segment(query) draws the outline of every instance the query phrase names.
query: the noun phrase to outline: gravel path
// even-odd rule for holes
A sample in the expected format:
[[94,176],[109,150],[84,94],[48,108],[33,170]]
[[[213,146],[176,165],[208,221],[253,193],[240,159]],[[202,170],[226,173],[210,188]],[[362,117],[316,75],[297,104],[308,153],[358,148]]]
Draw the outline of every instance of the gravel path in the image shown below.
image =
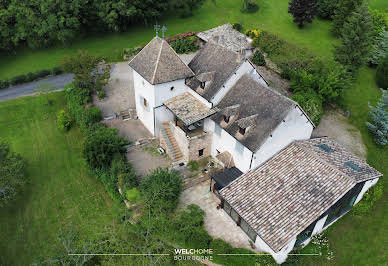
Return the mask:
[[60,75],[47,77],[39,80],[10,87],[5,89],[0,90],[0,101],[10,100],[11,99],[33,94],[39,89],[40,85],[48,85],[52,86],[58,90],[63,90],[64,86],[72,82],[74,75],[72,74],[62,74]]

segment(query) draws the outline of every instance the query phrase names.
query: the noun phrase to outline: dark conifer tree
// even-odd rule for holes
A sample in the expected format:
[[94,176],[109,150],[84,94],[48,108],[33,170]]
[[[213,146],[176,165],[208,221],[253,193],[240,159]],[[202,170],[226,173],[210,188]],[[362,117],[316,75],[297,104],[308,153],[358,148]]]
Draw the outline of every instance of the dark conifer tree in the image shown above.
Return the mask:
[[299,28],[302,28],[306,22],[311,23],[317,12],[317,0],[292,0],[289,2],[289,6],[288,13],[289,13],[293,15],[294,19],[293,21],[298,24]]
[[332,31],[336,36],[340,36],[341,32],[343,25],[350,15],[362,4],[363,0],[339,0],[336,9],[334,10],[333,21],[333,26]]

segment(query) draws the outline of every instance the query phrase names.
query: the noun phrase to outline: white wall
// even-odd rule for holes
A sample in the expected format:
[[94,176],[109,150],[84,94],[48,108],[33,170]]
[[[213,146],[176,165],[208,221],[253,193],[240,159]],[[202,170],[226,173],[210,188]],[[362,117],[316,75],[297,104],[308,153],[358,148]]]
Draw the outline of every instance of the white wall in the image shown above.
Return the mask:
[[163,106],[156,107],[154,110],[155,120],[155,136],[158,137],[159,137],[160,133],[160,131],[163,122],[172,121],[174,120],[175,116],[168,108],[163,105]]
[[378,182],[379,178],[374,178],[376,179],[369,180],[365,182],[363,187],[356,200],[354,204],[355,205],[361,200],[364,194],[369,188],[373,186]]
[[[154,135],[154,112],[153,108],[155,107],[155,103],[154,86],[147,81],[135,71],[133,71],[134,86],[135,92],[135,99],[137,116],[148,130]],[[148,106],[144,108],[142,97],[146,99]]]
[[287,258],[289,252],[291,252],[294,246],[296,241],[296,237],[290,240],[282,249],[277,252],[274,252],[258,235],[255,242],[256,249],[257,248],[261,251],[271,254],[275,261],[279,264],[284,263]]
[[[159,106],[163,104],[163,102],[164,102],[187,91],[189,89],[188,88],[185,84],[185,80],[183,79],[179,79],[181,80],[177,80],[160,84],[155,85],[155,106]],[[171,87],[175,87],[172,89],[171,91]]]
[[236,82],[237,80],[241,78],[241,76],[247,73],[253,69],[252,65],[246,60],[238,67],[238,68],[228,79],[221,87],[217,93],[212,97],[211,102],[215,105],[217,105],[227,93]]
[[300,109],[296,107],[286,116],[285,121],[280,123],[277,128],[273,131],[272,136],[267,139],[255,154],[253,159],[252,170],[256,168],[274,155],[287,146],[294,140],[306,140],[310,138],[313,130],[313,126],[312,125],[307,118]]
[[233,157],[234,162],[236,167],[240,170],[245,173],[249,170],[252,153],[250,150],[245,147],[241,155],[235,148],[237,140],[222,128],[221,136],[219,136],[214,132],[215,122],[208,118],[204,122],[204,130],[207,132],[213,132],[211,155],[215,157],[218,153],[217,154],[217,149],[221,153],[227,150]]

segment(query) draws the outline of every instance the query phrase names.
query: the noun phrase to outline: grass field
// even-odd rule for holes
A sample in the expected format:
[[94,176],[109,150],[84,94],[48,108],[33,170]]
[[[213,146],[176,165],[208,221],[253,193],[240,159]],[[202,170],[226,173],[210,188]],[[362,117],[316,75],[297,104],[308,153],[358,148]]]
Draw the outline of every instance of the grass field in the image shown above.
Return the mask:
[[0,209],[0,265],[28,265],[35,261],[38,255],[46,257],[62,247],[57,238],[58,234],[72,225],[80,232],[80,236],[85,237],[101,230],[103,225],[114,224],[116,209],[101,183],[87,173],[86,165],[82,157],[81,150],[82,137],[79,131],[75,129],[67,133],[62,133],[57,130],[55,122],[55,113],[65,105],[63,93],[55,93],[49,96],[55,103],[51,106],[47,106],[44,97],[27,97],[5,102],[0,102],[0,138],[10,143],[13,150],[21,154],[28,162],[28,175],[31,180],[21,198],[7,208]]
[[[55,129],[53,113],[41,106],[38,99],[26,98],[0,104],[0,137],[10,141],[14,149],[20,152],[30,161],[29,172],[34,181],[25,196],[25,200],[17,202],[14,207],[1,211],[0,220],[0,230],[4,239],[0,245],[12,262],[24,264],[31,261],[29,257],[36,253],[55,249],[57,231],[66,223],[79,223],[85,234],[97,228],[98,224],[112,222],[112,204],[107,197],[101,185],[86,173],[80,150],[80,133],[72,130],[68,135],[62,135]],[[243,14],[239,12],[241,1],[227,0],[217,2],[217,8],[210,0],[192,17],[184,20],[173,16],[159,23],[167,25],[169,35],[190,30],[203,30],[227,22],[240,22],[246,28],[257,28],[267,30],[290,42],[306,47],[316,54],[328,58],[332,56],[332,47],[337,41],[330,34],[330,22],[317,20],[300,31],[287,13],[288,0],[258,0],[260,11],[254,14]],[[375,205],[370,214],[360,217],[355,217],[349,214],[332,226],[329,232],[329,240],[334,252],[334,258],[330,263],[318,257],[304,257],[301,264],[310,265],[386,265],[388,260],[388,189],[386,188],[382,197]],[[79,49],[87,49],[93,54],[107,57],[111,60],[117,60],[117,55],[122,48],[147,43],[153,36],[152,25],[136,27],[127,33],[95,36],[75,42],[71,47],[63,48],[59,47],[35,51],[29,50],[19,51],[14,55],[0,55],[0,78],[8,77],[57,65],[60,58],[65,54],[70,54]],[[351,112],[350,122],[360,130],[368,151],[368,162],[384,174],[382,181],[387,188],[388,164],[388,148],[378,148],[373,142],[365,126],[365,122],[368,116],[368,102],[375,103],[381,94],[375,83],[375,70],[365,67],[360,72],[353,88],[345,93],[345,105]],[[388,6],[388,0],[370,0],[371,7],[386,10]],[[56,104],[51,109],[58,110],[63,103],[60,93],[54,95]],[[25,255],[17,254],[18,250],[24,250]]]

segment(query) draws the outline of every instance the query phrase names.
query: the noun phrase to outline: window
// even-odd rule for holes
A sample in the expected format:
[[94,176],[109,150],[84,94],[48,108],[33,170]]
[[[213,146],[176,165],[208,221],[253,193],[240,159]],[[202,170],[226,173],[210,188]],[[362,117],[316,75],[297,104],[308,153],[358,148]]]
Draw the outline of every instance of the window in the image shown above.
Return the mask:
[[243,135],[246,133],[246,128],[239,127],[239,132],[242,136]]
[[173,91],[174,90],[174,86],[173,85],[170,89],[170,91]]
[[219,125],[215,123],[215,133],[217,136],[221,136],[222,130],[222,129]]
[[361,168],[352,162],[350,161],[346,162],[343,164],[354,170],[355,171],[360,172],[361,170]]
[[224,114],[224,121],[227,123],[229,123],[230,119],[230,116],[225,116]]
[[200,86],[203,90],[205,88],[206,82],[201,82],[200,85]]
[[326,152],[332,152],[335,151],[328,146],[329,145],[324,144],[320,144],[318,145],[317,145],[320,149]]
[[146,99],[144,97],[143,100],[143,105],[146,109],[148,105],[148,104]]
[[198,151],[199,157],[203,156],[204,150],[205,149],[201,149]]
[[236,141],[235,149],[238,153],[242,155],[244,150],[244,147],[240,142]]

